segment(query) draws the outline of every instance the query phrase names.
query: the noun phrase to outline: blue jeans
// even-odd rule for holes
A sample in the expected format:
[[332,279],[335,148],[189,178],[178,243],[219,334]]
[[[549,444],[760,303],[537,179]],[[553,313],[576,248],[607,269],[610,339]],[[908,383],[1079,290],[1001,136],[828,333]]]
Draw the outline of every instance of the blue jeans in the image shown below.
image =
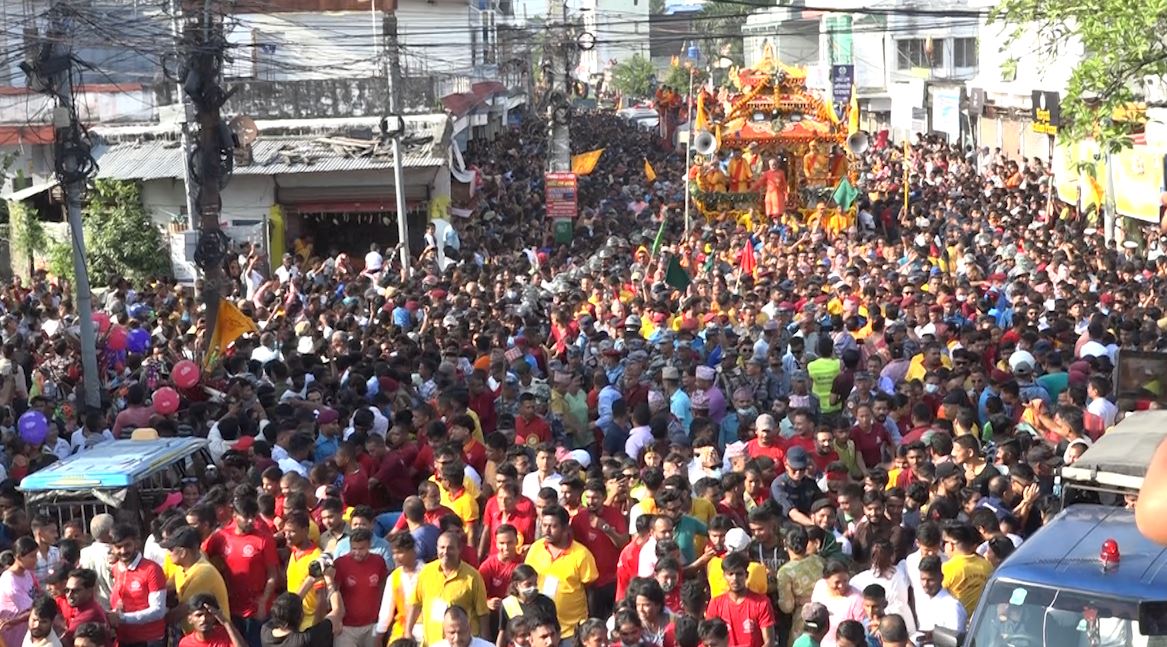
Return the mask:
[[247,618],[236,616],[232,616],[231,620],[234,625],[242,635],[249,647],[261,647],[260,630],[263,623],[255,618]]

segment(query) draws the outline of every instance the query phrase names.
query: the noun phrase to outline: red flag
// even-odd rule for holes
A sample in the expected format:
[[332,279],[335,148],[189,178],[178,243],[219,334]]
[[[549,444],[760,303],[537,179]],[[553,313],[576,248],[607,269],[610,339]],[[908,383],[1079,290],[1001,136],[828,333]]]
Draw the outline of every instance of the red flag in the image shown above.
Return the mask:
[[740,257],[740,271],[743,276],[747,275],[753,276],[757,268],[757,264],[755,255],[755,251],[751,241],[747,238]]

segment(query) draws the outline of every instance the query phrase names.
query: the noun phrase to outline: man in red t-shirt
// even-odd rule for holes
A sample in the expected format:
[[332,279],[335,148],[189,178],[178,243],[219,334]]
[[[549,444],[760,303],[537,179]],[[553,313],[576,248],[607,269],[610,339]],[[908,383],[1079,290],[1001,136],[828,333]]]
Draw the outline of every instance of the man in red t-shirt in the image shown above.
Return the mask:
[[547,422],[536,413],[536,396],[532,393],[522,393],[519,398],[519,414],[515,420],[515,436],[516,444],[532,447],[551,441],[551,431]]
[[762,455],[774,460],[776,472],[784,470],[785,461],[785,448],[777,425],[772,415],[768,414],[760,414],[755,422],[756,436],[746,444],[746,454],[752,459]]
[[637,518],[635,529],[636,534],[631,537],[631,541],[621,549],[616,568],[616,599],[623,599],[631,580],[637,577],[639,569],[640,553],[651,536],[650,529],[653,515],[643,514]]
[[385,559],[371,553],[372,534],[370,530],[363,528],[353,531],[350,537],[350,551],[334,561],[335,573],[334,578],[344,605],[343,629],[336,638],[336,644],[354,647],[362,647],[372,644],[382,597],[389,574]]
[[114,565],[110,599],[111,612],[107,616],[108,623],[115,628],[119,644],[125,647],[138,647],[150,644],[161,644],[166,638],[166,614],[167,580],[160,565],[144,557],[140,551],[140,536],[136,526],[126,523],[115,525],[112,532],[111,555],[118,562]]
[[97,576],[92,569],[76,569],[69,573],[64,590],[67,604],[61,608],[66,630],[60,637],[62,647],[72,647],[74,634],[79,625],[92,622],[108,627],[106,613],[95,599]]
[[243,647],[249,645],[234,624],[225,618],[214,596],[206,593],[199,593],[190,598],[187,620],[192,630],[179,641],[178,647]]
[[815,432],[814,437],[815,442],[812,450],[807,450],[815,469],[814,474],[817,476],[823,474],[827,471],[827,467],[832,463],[840,460],[837,452],[834,448],[832,432],[828,429],[823,429]]
[[[572,519],[570,525],[574,539],[590,550],[599,565],[618,563],[622,548],[629,540],[627,518],[614,507],[605,505],[606,489],[602,480],[592,480],[585,485],[582,501],[583,506]],[[617,575],[613,570],[601,569],[599,576],[588,589],[589,611],[596,617],[606,617],[611,614],[616,597]]]
[[535,539],[535,519],[536,515],[534,503],[522,495],[519,485],[513,481],[500,483],[495,495],[487,500],[482,517],[482,538],[479,545],[479,552],[482,559],[497,552],[498,543],[491,540],[503,524],[508,525],[515,529],[517,536],[517,549],[521,554]]
[[370,476],[357,459],[357,449],[346,441],[340,444],[334,457],[337,468],[341,470],[343,477],[343,482],[341,490],[342,498],[346,507],[355,507],[359,505],[367,505],[371,504],[370,483]]
[[229,603],[233,613],[232,620],[241,630],[249,644],[258,644],[261,626],[266,619],[279,582],[280,568],[274,535],[258,526],[259,506],[255,499],[248,497],[235,498],[232,524],[216,534],[217,540],[212,546],[213,554],[208,554],[208,559],[215,559],[224,564],[222,572],[228,589]]
[[866,466],[876,466],[884,462],[884,455],[894,456],[895,448],[888,433],[883,425],[875,421],[871,406],[867,403],[862,403],[857,406],[855,411],[856,423],[851,431],[851,437]]
[[495,552],[482,562],[479,569],[486,587],[487,604],[492,613],[497,613],[501,604],[501,599],[507,597],[513,571],[524,562],[518,551],[518,535],[516,529],[508,524],[502,524],[493,531]]
[[723,558],[722,567],[728,586],[727,592],[713,598],[708,605],[706,611],[706,619],[720,618],[725,622],[729,630],[728,645],[732,647],[761,647],[774,644],[775,632],[775,621],[772,606],[767,596],[749,591],[746,585],[749,561],[743,552],[734,552]]

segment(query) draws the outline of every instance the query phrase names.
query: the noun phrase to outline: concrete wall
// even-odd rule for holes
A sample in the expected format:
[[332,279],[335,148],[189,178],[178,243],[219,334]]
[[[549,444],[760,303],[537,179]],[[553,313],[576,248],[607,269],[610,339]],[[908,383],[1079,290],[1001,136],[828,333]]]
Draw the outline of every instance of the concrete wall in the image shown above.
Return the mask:
[[[275,181],[272,177],[250,176],[234,176],[222,193],[223,206],[222,213],[222,223],[229,224],[235,220],[261,220],[267,217],[271,207],[275,202]],[[155,223],[161,226],[167,226],[182,210],[185,204],[185,197],[182,181],[178,179],[161,179],[144,182],[142,188],[142,198],[143,204]]]

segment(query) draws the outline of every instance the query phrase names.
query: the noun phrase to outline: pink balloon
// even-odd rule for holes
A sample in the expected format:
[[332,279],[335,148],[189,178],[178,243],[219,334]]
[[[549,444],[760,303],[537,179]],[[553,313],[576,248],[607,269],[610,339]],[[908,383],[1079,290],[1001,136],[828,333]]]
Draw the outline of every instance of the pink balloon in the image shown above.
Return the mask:
[[110,328],[106,343],[106,348],[115,351],[121,351],[126,349],[128,344],[128,332],[121,326],[115,326]]
[[179,407],[180,399],[178,393],[173,389],[169,387],[162,387],[154,392],[153,397],[153,407],[156,413],[164,415],[169,415],[176,412]]
[[92,321],[95,323],[99,333],[104,334],[110,329],[111,325],[110,317],[106,312],[99,311],[92,313]]
[[198,384],[201,376],[198,366],[192,360],[183,360],[175,364],[171,373],[172,378],[174,382],[179,388],[188,389],[193,387]]

